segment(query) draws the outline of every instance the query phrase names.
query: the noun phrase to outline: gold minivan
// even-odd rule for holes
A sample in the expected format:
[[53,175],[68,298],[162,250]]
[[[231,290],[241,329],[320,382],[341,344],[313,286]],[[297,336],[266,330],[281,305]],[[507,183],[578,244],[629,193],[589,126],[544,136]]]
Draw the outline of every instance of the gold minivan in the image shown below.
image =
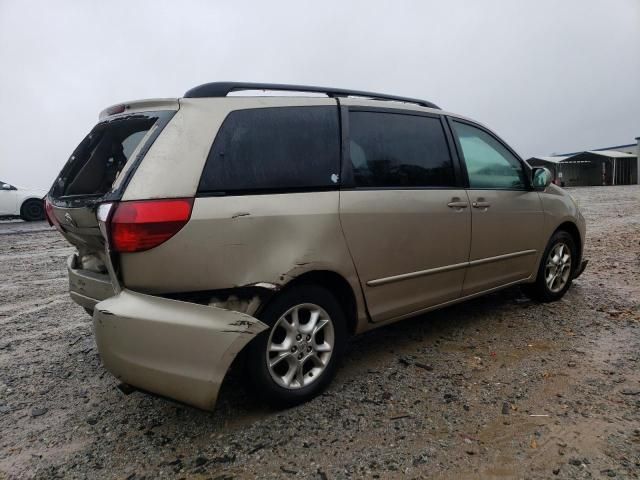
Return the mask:
[[572,197],[551,183],[548,169],[531,169],[508,145],[486,127],[422,100],[348,90],[302,86],[218,82],[195,87],[179,99],[144,100],[115,105],[102,112],[98,123],[74,151],[45,199],[47,218],[78,251],[67,260],[71,298],[92,314],[97,345],[105,367],[124,384],[212,410],[224,376],[237,355],[242,354],[251,383],[265,400],[280,407],[306,401],[326,387],[336,373],[348,336],[517,284],[540,302],[560,299],[587,264],[582,257],[586,223]]

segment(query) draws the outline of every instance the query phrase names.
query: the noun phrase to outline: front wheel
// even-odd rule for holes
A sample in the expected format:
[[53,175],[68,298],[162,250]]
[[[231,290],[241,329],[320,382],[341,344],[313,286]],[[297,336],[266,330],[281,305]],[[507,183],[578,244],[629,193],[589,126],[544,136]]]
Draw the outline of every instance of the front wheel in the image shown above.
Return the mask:
[[523,286],[525,293],[535,299],[544,302],[548,302],[555,301],[562,298],[571,285],[574,272],[577,266],[577,248],[573,238],[567,231],[557,231],[551,238],[546,248],[541,261],[535,283]]
[[300,285],[287,290],[273,300],[260,315],[260,319],[271,327],[256,338],[249,347],[247,358],[248,373],[257,392],[270,404],[279,408],[290,406],[304,402],[319,394],[330,382],[335,374],[346,343],[347,336],[346,321],[342,307],[331,292],[322,287],[313,285]]

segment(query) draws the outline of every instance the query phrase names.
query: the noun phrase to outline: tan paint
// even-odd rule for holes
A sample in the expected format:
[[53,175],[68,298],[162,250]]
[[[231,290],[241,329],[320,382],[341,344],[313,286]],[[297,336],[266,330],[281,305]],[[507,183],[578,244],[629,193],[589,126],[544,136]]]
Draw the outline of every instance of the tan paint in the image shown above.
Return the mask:
[[[251,316],[259,306],[260,298],[211,297],[212,307],[149,295],[253,286],[273,293],[304,273],[322,270],[337,273],[349,283],[356,299],[357,333],[519,283],[534,281],[541,255],[552,233],[566,220],[576,225],[584,243],[585,221],[567,192],[551,185],[543,193],[481,190],[360,190],[196,198],[190,222],[170,240],[149,251],[120,255],[113,265],[97,226],[94,209],[55,208],[55,214],[62,224],[65,237],[80,250],[69,264],[71,298],[88,309],[95,306],[94,323],[99,349],[106,367],[125,383],[211,410],[226,370],[242,347],[267,326]],[[177,110],[134,174],[121,200],[194,196],[206,158],[219,127],[230,111],[238,109],[287,106],[336,105],[336,100],[316,97],[232,97],[202,99],[160,100],[129,102],[129,111]],[[443,114],[438,110],[398,102],[343,98],[341,104],[397,108]],[[472,202],[484,201],[491,205],[485,209],[472,208]],[[75,224],[65,224],[66,213],[72,217]]]
[[122,201],[155,198],[174,198],[194,196],[209,152],[218,130],[225,118],[231,111],[249,108],[258,108],[292,106],[335,105],[337,100],[322,98],[234,97],[218,98],[180,99],[180,108],[151,147],[145,158],[131,179],[123,196]]
[[[410,189],[406,190],[357,190],[341,192],[341,220],[346,238],[360,276],[371,317],[374,322],[400,316],[425,307],[451,300],[460,296],[465,273],[464,268],[432,272],[428,275],[420,275],[389,282],[379,281],[395,276],[444,267],[467,262],[471,235],[471,219],[467,196],[464,190],[442,190]],[[463,202],[467,208],[448,208],[449,202]]]
[[339,191],[283,194],[197,198],[194,204],[191,220],[179,233],[162,245],[146,252],[120,255],[120,263],[123,282],[128,288],[149,293],[169,293],[223,289],[246,286],[259,286],[266,283],[268,289],[280,288],[303,273],[320,270],[334,272],[346,279],[355,293],[360,320],[366,323],[366,313],[357,275],[341,229],[338,212]]
[[[586,234],[586,222],[577,205],[568,192],[555,185],[551,184],[546,188],[544,192],[540,192],[540,196],[544,213],[544,222],[542,238],[548,240],[561,224],[567,222],[576,226],[580,234],[580,248],[583,253]],[[531,280],[534,281],[536,276],[539,264],[542,256],[538,256]]]
[[126,109],[121,113],[124,115],[141,112],[147,112],[169,110],[177,110],[179,107],[179,100],[176,98],[160,98],[156,99],[147,99],[132,101],[118,103],[106,108],[100,112],[99,117],[100,122],[110,117],[115,117],[121,114],[111,115],[108,113],[110,109],[124,105]]
[[472,235],[469,261],[473,262],[477,260],[525,251],[533,252],[532,254],[498,258],[494,261],[472,265],[468,268],[462,295],[468,295],[501,285],[528,278],[532,274],[537,258],[536,253],[542,253],[548,240],[544,235],[544,216],[538,192],[532,191],[480,190],[467,190],[471,203],[484,202],[490,206],[483,208],[471,208],[472,226]]
[[114,287],[108,274],[96,272],[83,267],[77,255],[73,254],[67,259],[67,268],[70,294],[73,300],[85,308],[92,309],[100,301],[109,298],[115,294]]
[[136,293],[128,290],[124,290],[117,295],[101,302],[96,305],[93,322],[96,341],[104,366],[116,377],[125,383],[205,409],[212,410],[225,375],[233,360],[243,347],[256,335],[268,327],[251,316],[242,313]]

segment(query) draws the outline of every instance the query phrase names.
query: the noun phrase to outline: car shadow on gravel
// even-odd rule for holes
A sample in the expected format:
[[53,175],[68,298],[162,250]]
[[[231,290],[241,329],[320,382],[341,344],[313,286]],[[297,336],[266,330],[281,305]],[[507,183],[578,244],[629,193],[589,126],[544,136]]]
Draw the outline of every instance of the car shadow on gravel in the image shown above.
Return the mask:
[[[437,361],[437,350],[442,339],[451,340],[452,331],[460,330],[474,332],[481,327],[492,327],[487,322],[487,318],[502,322],[502,315],[516,305],[536,305],[523,295],[519,287],[515,286],[498,292],[464,302],[372,330],[351,338],[340,368],[334,380],[323,395],[333,395],[354,377],[369,372],[384,363],[396,361],[400,365],[406,365],[412,360],[406,357],[418,347],[433,349]],[[227,418],[244,425],[262,417],[268,417],[283,412],[270,407],[260,400],[259,392],[253,391],[246,381],[244,373],[245,366],[243,355],[239,355],[229,371],[222,385],[213,416]],[[431,369],[434,365],[425,365],[424,368]]]

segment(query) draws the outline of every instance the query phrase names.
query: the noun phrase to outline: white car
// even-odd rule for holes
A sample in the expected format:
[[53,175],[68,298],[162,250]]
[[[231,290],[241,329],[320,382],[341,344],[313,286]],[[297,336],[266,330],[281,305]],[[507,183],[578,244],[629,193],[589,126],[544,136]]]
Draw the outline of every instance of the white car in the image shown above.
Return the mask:
[[46,192],[14,186],[10,184],[0,181],[0,216],[20,216],[23,220],[28,221],[43,220],[45,216],[43,198]]

